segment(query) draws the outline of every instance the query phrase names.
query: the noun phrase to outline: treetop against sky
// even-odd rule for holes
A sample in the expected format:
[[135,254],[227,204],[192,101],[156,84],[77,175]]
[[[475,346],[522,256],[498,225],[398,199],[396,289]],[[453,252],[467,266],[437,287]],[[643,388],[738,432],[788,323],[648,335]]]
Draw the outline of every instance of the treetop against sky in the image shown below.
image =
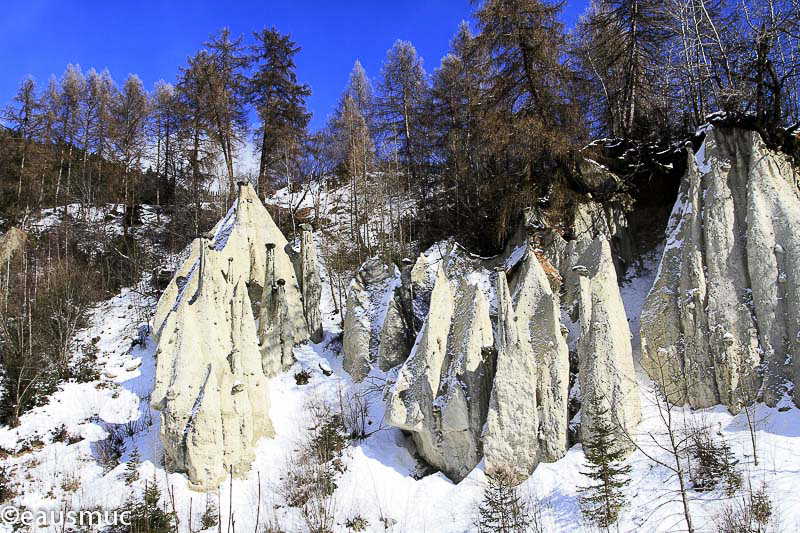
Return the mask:
[[[137,74],[149,90],[158,79],[173,83],[180,67],[214,32],[227,25],[234,35],[243,34],[250,40],[254,31],[273,26],[283,33],[288,33],[303,48],[297,57],[297,79],[310,85],[313,91],[307,105],[313,113],[312,130],[322,126],[338,99],[355,60],[360,60],[371,79],[378,75],[386,53],[397,38],[411,41],[425,60],[425,68],[430,73],[448,51],[449,42],[462,20],[468,19],[475,8],[468,0],[404,0],[393,2],[362,0],[339,2],[324,0],[261,1],[255,0],[221,2],[214,0],[177,1],[141,0],[133,3],[102,0],[10,0],[4,4],[0,25],[0,69],[5,75],[0,80],[0,100],[10,102],[23,78],[30,73],[42,88],[51,74],[60,76],[68,63],[79,64],[85,71],[92,67],[99,71],[107,68],[118,83],[130,73]],[[570,1],[564,6],[563,21],[570,26],[585,7],[586,1]]]

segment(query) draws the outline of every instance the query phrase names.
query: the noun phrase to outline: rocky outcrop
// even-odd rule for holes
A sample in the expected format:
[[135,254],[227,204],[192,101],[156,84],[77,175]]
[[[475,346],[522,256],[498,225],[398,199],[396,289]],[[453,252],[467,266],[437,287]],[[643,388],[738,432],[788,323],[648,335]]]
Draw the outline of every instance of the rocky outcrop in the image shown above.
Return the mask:
[[411,431],[418,449],[428,462],[454,480],[461,481],[480,460],[482,453],[481,431],[486,419],[493,372],[493,334],[486,298],[476,285],[464,283],[454,287],[440,267],[431,298],[428,317],[408,359],[400,370],[388,401],[387,420],[390,425]]
[[487,473],[502,471],[510,475],[513,482],[519,483],[529,476],[538,464],[539,428],[537,397],[537,369],[528,334],[523,330],[527,325],[519,321],[513,307],[504,271],[498,271],[496,278],[497,314],[497,351],[496,370],[490,400],[484,439],[484,454]]
[[0,265],[5,265],[12,258],[14,254],[22,248],[26,239],[26,235],[24,231],[16,227],[11,227],[0,239]]
[[321,342],[323,338],[323,332],[321,320],[320,303],[322,288],[318,265],[315,240],[311,225],[307,224],[300,225],[301,233],[300,270],[300,281],[304,313],[308,327],[309,336],[312,342]]
[[582,442],[590,437],[595,415],[589,407],[595,400],[608,411],[609,422],[614,426],[617,434],[616,442],[624,449],[632,450],[626,435],[633,435],[633,431],[641,417],[639,390],[634,370],[630,330],[617,283],[617,278],[608,241],[598,236],[581,255],[572,269],[577,275],[577,308],[580,327],[580,337],[578,341],[578,371],[582,402],[580,432]]
[[513,286],[514,308],[520,324],[528,326],[521,328],[520,334],[527,335],[537,368],[536,390],[539,425],[539,461],[551,462],[563,457],[568,447],[568,401],[570,370],[568,345],[562,331],[558,296],[553,293],[550,281],[537,255],[529,252],[521,264]]
[[362,381],[369,373],[373,365],[377,360],[380,347],[383,326],[394,290],[399,283],[400,274],[395,267],[386,264],[378,258],[372,258],[364,263],[348,288],[343,330],[343,366],[356,382]]
[[[458,482],[484,457],[488,468],[505,470],[519,481],[529,475],[540,461],[554,461],[563,456],[567,448],[567,396],[569,384],[568,352],[559,319],[559,303],[537,254],[521,239],[510,244],[505,254],[491,258],[476,257],[454,243],[436,247],[418,258],[410,277],[416,309],[424,308],[428,312],[411,354],[400,370],[390,395],[387,419],[391,425],[410,431],[421,455],[432,465]],[[437,275],[427,302],[418,302],[419,295],[431,285],[429,277],[435,266]],[[512,292],[508,286],[506,271],[512,272]]]
[[648,296],[641,318],[643,365],[655,382],[664,386],[671,401],[702,408],[721,403],[736,413],[743,404],[759,398],[774,406],[790,387],[787,383],[794,379],[795,403],[800,404],[800,205],[796,170],[784,155],[769,150],[756,132],[733,129],[710,129],[698,153],[690,159],[667,230],[667,242],[654,286]]
[[202,239],[198,248],[201,260],[194,273],[184,286],[174,306],[162,325],[157,353],[156,381],[151,400],[154,407],[162,411],[161,433],[167,468],[171,471],[186,472],[193,488],[201,490],[212,489],[229,473],[240,474],[246,471],[253,458],[253,447],[258,438],[273,434],[269,416],[269,386],[262,371],[255,330],[255,322],[244,275],[235,275],[221,255],[208,247],[209,241]]
[[378,363],[380,370],[386,372],[405,361],[410,351],[413,341],[413,333],[408,315],[404,309],[402,299],[399,293],[399,289],[395,289],[394,293],[390,299],[381,333],[380,344],[378,356]]
[[[251,185],[242,182],[239,186],[239,197],[226,215],[206,237],[211,243],[214,251],[218,253],[227,270],[244,278],[253,308],[253,315],[258,316],[262,293],[267,276],[266,244],[275,244],[274,278],[285,280],[290,323],[294,342],[299,343],[308,340],[308,334],[300,291],[292,262],[286,250],[288,243],[259,199]],[[158,333],[167,315],[172,312],[183,286],[199,265],[199,242],[197,238],[190,246],[186,259],[176,271],[175,277],[162,294],[154,316],[154,330]]]
[[[154,318],[154,331],[158,343],[155,387],[152,396],[152,406],[162,412],[161,436],[168,470],[187,473],[193,489],[212,490],[228,474],[240,475],[247,470],[253,458],[253,447],[258,439],[273,433],[269,415],[269,390],[267,377],[292,364],[292,345],[309,337],[300,291],[291,261],[286,251],[287,243],[250,186],[240,183],[239,198],[223,220],[210,232],[191,244],[181,265],[159,301]],[[255,309],[260,315],[260,336],[256,333]]]
[[275,257],[276,247],[272,242],[265,245],[266,253],[266,271],[261,303],[258,336],[263,371],[266,376],[272,376],[290,367],[294,362],[293,349],[293,334],[292,325],[289,319],[289,305],[287,300],[285,279],[277,278]]

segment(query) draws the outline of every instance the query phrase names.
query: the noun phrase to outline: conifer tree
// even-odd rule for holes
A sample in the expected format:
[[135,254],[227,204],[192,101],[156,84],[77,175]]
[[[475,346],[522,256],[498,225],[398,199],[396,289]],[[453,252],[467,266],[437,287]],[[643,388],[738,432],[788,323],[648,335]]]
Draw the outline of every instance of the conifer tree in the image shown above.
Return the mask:
[[742,486],[742,478],[737,468],[738,461],[735,457],[729,445],[724,438],[714,439],[707,427],[701,427],[693,431],[690,436],[690,449],[692,460],[691,479],[694,489],[699,492],[715,489],[721,480],[725,482],[727,495],[731,496]]
[[130,458],[127,464],[124,478],[127,485],[131,485],[135,481],[139,479],[138,467],[140,466],[141,460],[138,448],[135,444],[130,457]]
[[614,427],[608,420],[608,408],[602,405],[602,398],[596,397],[590,401],[589,408],[593,411],[595,423],[591,429],[591,436],[583,445],[589,470],[581,472],[592,481],[588,486],[580,488],[579,502],[584,517],[599,527],[607,528],[615,523],[621,510],[625,507],[627,502],[623,490],[630,482],[628,475],[631,470],[630,466],[623,465],[624,450],[615,443]]
[[518,490],[514,484],[512,475],[508,472],[500,470],[487,475],[488,481],[484,493],[483,500],[479,508],[479,516],[478,525],[479,531],[489,533],[518,533],[527,531],[530,525],[530,519],[527,507],[520,497]]
[[128,524],[122,524],[110,530],[111,533],[173,533],[177,527],[174,514],[166,509],[161,503],[161,492],[156,481],[152,480],[145,483],[145,489],[141,499],[132,497],[125,504],[123,509],[130,512]]
[[255,107],[260,123],[255,132],[255,143],[260,146],[259,174],[257,187],[260,195],[265,195],[268,175],[276,169],[278,164],[287,152],[295,156],[305,135],[310,118],[305,101],[311,94],[310,86],[297,82],[295,56],[301,49],[288,35],[284,35],[274,28],[270,29],[265,28],[254,34],[256,43],[250,47],[251,57],[255,70],[248,82],[247,90],[250,103]]

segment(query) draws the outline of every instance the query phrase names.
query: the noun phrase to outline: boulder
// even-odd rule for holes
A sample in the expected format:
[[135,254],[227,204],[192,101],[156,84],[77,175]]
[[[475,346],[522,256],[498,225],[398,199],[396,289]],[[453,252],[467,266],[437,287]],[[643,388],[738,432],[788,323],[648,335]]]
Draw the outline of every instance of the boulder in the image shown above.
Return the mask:
[[373,365],[377,360],[382,336],[381,332],[395,287],[400,283],[400,275],[395,266],[388,265],[378,258],[371,258],[363,264],[348,288],[343,329],[343,367],[352,377],[354,381],[360,382],[368,375]]
[[582,398],[580,436],[583,441],[590,439],[594,413],[588,408],[595,399],[608,410],[608,415],[617,435],[616,441],[625,450],[632,451],[632,447],[626,436],[631,436],[641,417],[639,389],[634,370],[630,330],[617,282],[617,278],[608,241],[601,236],[596,238],[582,254],[572,269],[577,274],[577,305],[580,334],[578,342],[578,376]]
[[505,273],[501,269],[497,273],[495,282],[497,302],[496,369],[490,399],[485,432],[483,438],[484,455],[487,474],[503,472],[509,475],[513,483],[521,483],[532,473],[539,461],[539,421],[537,399],[537,375],[536,360],[525,325],[518,317],[514,311]]
[[642,311],[641,330],[644,369],[658,383],[667,384],[667,396],[675,402],[702,408],[721,403],[735,413],[745,404],[759,398],[774,406],[792,386],[788,383],[794,379],[795,401],[800,406],[800,320],[800,197],[797,185],[798,173],[786,156],[768,149],[756,131],[708,128],[704,142],[695,156],[690,156],[667,231],[667,241],[656,280]]

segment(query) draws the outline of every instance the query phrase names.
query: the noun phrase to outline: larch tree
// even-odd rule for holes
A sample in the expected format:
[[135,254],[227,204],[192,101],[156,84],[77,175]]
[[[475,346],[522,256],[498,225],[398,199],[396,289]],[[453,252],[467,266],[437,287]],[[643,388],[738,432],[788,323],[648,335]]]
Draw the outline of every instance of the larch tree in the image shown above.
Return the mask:
[[187,66],[182,68],[177,87],[177,107],[181,116],[179,136],[183,139],[184,157],[188,164],[187,188],[190,196],[188,203],[192,205],[191,223],[193,236],[197,237],[200,233],[201,194],[208,177],[207,170],[213,163],[214,158],[209,131],[213,126],[206,106],[208,87],[203,78],[203,73],[211,59],[206,51],[201,51],[189,58]]
[[122,168],[123,174],[123,204],[124,208],[123,221],[124,233],[128,235],[129,221],[128,210],[132,207],[135,190],[130,181],[134,170],[138,170],[145,150],[145,142],[146,128],[149,110],[149,99],[140,79],[135,75],[129,75],[113,106],[113,132],[112,141],[115,158]]
[[475,15],[479,32],[475,39],[475,53],[488,64],[481,69],[487,77],[481,83],[479,127],[475,135],[488,154],[482,170],[494,186],[486,189],[484,199],[498,207],[487,221],[482,247],[485,253],[496,252],[524,208],[543,196],[553,181],[568,174],[572,167],[577,145],[586,138],[579,111],[571,92],[573,73],[562,60],[566,53],[566,38],[559,17],[563,4],[553,4],[540,0],[487,0],[481,4]]
[[[80,108],[82,95],[84,91],[86,80],[79,66],[70,64],[65,72],[61,81],[60,116],[60,133],[62,142],[65,146],[67,160],[66,179],[66,203],[70,202],[71,184],[73,152],[80,131]],[[62,174],[63,160],[63,150],[60,164],[55,193],[55,202],[58,206]]]
[[579,28],[584,37],[581,49],[583,56],[607,101],[606,112],[607,129],[611,135],[629,138],[637,135],[637,129],[647,120],[652,120],[650,114],[658,105],[657,96],[659,92],[656,83],[659,65],[663,64],[663,46],[669,35],[663,2],[656,0],[596,0],[592,5],[590,12],[582,21]]
[[249,64],[240,36],[232,40],[229,28],[223,28],[205,44],[209,52],[200,71],[201,79],[205,85],[206,105],[212,127],[209,132],[221,151],[227,175],[230,196],[234,197],[236,189],[233,159],[239,144],[246,132],[247,126],[244,68]]
[[[369,228],[366,224],[371,210],[369,205],[371,196],[368,192],[368,174],[372,168],[375,158],[375,145],[370,117],[373,106],[373,95],[371,86],[362,65],[357,61],[351,72],[345,89],[331,119],[330,130],[335,132],[334,138],[340,170],[346,175],[350,185],[349,209],[350,215],[350,232],[356,247],[357,255],[360,261],[364,253],[371,254],[371,244]],[[372,197],[373,208],[377,200]]]
[[[404,159],[406,174],[416,186],[420,186],[419,164],[423,158],[422,143],[425,105],[429,95],[429,83],[422,61],[413,45],[407,41],[398,40],[388,52],[381,71],[381,81],[376,102],[376,118],[382,133],[398,145]],[[421,193],[425,196],[424,186]]]
[[450,53],[442,59],[433,76],[433,117],[436,142],[434,146],[436,159],[446,163],[442,176],[446,189],[453,192],[453,202],[445,205],[450,208],[439,220],[438,225],[445,231],[451,231],[454,227],[467,226],[475,236],[480,235],[485,227],[483,210],[494,210],[490,202],[484,202],[480,192],[484,187],[485,174],[483,170],[486,154],[478,135],[480,126],[478,122],[482,101],[482,83],[489,77],[486,69],[489,64],[482,50],[475,46],[475,38],[465,21],[451,42]]
[[152,98],[151,133],[156,143],[156,173],[162,181],[163,186],[159,187],[157,194],[158,203],[171,203],[176,183],[178,136],[181,127],[177,96],[175,87],[171,84],[161,80],[156,83]]
[[26,178],[26,162],[33,138],[38,128],[39,120],[39,104],[37,100],[35,83],[32,77],[27,77],[21,84],[13,100],[13,104],[7,108],[3,114],[4,119],[8,122],[16,133],[18,158],[20,162],[19,169],[18,184],[16,194],[17,209],[21,210],[21,198],[24,182]]
[[[104,70],[90,79],[90,84],[94,93],[93,97],[96,103],[94,126],[90,131],[90,145],[96,156],[97,166],[96,173],[98,185],[103,183],[107,191],[110,183],[105,178],[103,165],[106,159],[111,153],[112,114],[114,101],[117,96],[118,89],[108,70]],[[90,181],[90,198],[95,202],[98,191],[92,186]]]
[[301,147],[310,118],[305,101],[311,94],[310,87],[297,81],[295,57],[301,48],[287,35],[283,35],[274,28],[270,29],[265,28],[254,35],[256,42],[250,49],[254,71],[247,84],[247,94],[258,115],[259,124],[255,134],[255,141],[259,149],[259,170],[257,188],[260,196],[265,195],[270,174],[277,171],[288,150],[296,156],[296,151]]
[[[53,74],[49,79],[47,88],[43,93],[40,99],[41,119],[41,126],[40,139],[45,145],[43,152],[43,160],[37,204],[41,206],[45,199],[45,193],[48,188],[47,180],[49,167],[53,166],[60,160],[63,153],[63,147],[59,133],[59,120],[61,105],[61,95],[58,81]],[[60,174],[60,167],[58,173]]]

